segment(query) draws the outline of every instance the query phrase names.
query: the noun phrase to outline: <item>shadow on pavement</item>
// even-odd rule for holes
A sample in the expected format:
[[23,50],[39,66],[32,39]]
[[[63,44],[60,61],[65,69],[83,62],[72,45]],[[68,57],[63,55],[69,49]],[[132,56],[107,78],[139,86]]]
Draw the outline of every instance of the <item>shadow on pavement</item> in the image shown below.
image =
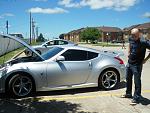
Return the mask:
[[118,87],[114,88],[114,90],[121,89],[126,87],[126,82],[124,81],[122,82],[121,82],[116,86]]
[[64,101],[48,100],[50,101],[42,101],[42,98],[38,98],[34,97],[33,98],[29,98],[20,100],[12,99],[1,99],[0,102],[0,113],[91,113],[89,112],[85,112],[80,110],[81,106],[80,104],[76,104]]
[[150,99],[143,97],[142,96],[140,103],[143,105],[149,105],[150,103]]

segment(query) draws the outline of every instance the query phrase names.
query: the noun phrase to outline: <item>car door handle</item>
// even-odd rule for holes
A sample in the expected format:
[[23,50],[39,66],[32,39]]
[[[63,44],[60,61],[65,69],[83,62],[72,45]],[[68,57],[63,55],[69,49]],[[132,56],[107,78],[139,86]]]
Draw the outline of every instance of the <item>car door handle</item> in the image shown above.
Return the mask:
[[92,62],[89,62],[89,67],[92,67]]

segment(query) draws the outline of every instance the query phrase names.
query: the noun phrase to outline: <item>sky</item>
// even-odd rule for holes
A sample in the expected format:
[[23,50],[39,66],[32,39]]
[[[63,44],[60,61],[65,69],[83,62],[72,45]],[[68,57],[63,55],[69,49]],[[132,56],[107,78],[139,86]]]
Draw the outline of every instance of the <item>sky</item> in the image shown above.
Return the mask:
[[31,11],[32,15],[32,16],[35,22],[36,27],[39,27],[39,33],[42,33],[46,38],[50,38],[59,37],[60,34],[69,32],[69,31],[85,27],[90,27],[107,26],[118,27],[122,29],[129,26],[142,23],[150,22],[150,0],[0,0],[0,32],[2,33],[6,33],[6,22],[8,19],[9,23],[9,33],[22,33],[24,37],[28,38],[29,36],[29,15]]

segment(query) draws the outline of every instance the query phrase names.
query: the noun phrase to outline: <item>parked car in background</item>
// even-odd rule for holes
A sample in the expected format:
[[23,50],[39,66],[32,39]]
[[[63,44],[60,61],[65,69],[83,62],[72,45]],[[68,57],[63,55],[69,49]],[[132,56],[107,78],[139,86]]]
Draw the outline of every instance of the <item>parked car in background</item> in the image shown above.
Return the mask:
[[125,80],[125,67],[124,62],[120,59],[118,54],[111,52],[113,53],[104,52],[93,49],[87,48],[85,47],[64,45],[56,46],[41,55],[37,53],[34,49],[27,44],[21,40],[12,36],[7,35],[3,38],[9,38],[17,41],[25,46],[33,52],[32,56],[22,56],[14,58],[4,64],[0,66],[0,92],[9,92],[9,94],[19,97],[23,97],[31,94],[36,91],[44,91],[55,90],[75,88],[92,87],[97,87],[102,88],[108,90],[115,88],[119,82]]
[[111,43],[123,43],[123,40],[112,40]]
[[[39,54],[41,54],[52,48],[54,45],[72,45],[73,46],[78,45],[70,41],[62,39],[54,39],[52,40],[48,40],[50,41],[44,42],[44,43],[40,45],[32,46]],[[25,49],[25,54],[29,56],[31,55],[29,54],[33,54],[32,53],[28,48],[26,51]]]

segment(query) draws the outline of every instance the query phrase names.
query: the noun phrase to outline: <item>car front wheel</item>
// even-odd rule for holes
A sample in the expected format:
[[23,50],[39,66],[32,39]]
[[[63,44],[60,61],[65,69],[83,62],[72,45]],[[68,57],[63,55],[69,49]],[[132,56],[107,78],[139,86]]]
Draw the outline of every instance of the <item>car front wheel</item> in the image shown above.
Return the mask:
[[24,97],[30,95],[33,90],[33,83],[31,78],[27,76],[19,74],[17,74],[11,78],[9,84],[9,89],[12,94],[17,97]]
[[112,69],[108,69],[103,72],[101,74],[99,78],[99,82],[98,80],[99,84],[98,84],[100,88],[107,90],[108,90],[112,89],[116,87],[119,81],[119,75],[116,70]]

